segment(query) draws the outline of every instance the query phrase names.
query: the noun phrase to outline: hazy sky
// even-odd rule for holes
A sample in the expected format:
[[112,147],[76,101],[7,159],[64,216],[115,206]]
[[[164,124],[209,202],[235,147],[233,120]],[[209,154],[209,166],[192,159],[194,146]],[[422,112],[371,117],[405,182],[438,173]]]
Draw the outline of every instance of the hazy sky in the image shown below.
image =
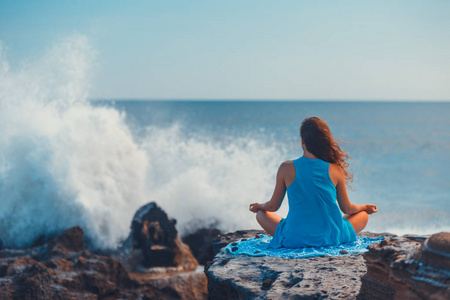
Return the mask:
[[0,0],[0,38],[7,49],[7,56],[12,65],[37,57],[58,40],[75,32],[87,36],[93,48],[97,49],[92,86],[91,98],[116,99],[289,99],[396,100],[450,100],[450,1],[417,1],[413,0],[403,1],[272,1],[228,1],[110,1],[41,1]]

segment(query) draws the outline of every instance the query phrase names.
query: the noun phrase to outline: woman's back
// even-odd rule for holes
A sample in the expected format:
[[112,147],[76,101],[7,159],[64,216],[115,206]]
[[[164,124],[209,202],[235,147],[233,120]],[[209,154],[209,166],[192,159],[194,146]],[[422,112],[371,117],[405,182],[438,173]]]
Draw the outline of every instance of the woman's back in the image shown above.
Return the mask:
[[336,189],[329,175],[329,163],[319,159],[314,159],[302,157],[293,161],[295,169],[295,179],[287,188],[287,192],[289,200],[289,212],[287,217],[281,221],[277,228],[270,246],[274,248],[283,247],[292,248],[314,246],[318,246],[337,245],[355,240],[356,238],[354,230],[349,221],[343,219],[336,202]]

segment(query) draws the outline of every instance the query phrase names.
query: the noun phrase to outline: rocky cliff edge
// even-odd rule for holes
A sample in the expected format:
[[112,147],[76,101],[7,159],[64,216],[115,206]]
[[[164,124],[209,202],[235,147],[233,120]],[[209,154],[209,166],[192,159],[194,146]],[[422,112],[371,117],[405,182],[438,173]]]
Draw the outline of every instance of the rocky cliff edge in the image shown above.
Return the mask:
[[234,256],[221,248],[229,243],[249,238],[258,238],[262,231],[252,230],[236,232],[220,236],[212,243],[217,253],[212,262],[205,266],[205,273],[208,279],[209,299],[404,299],[450,299],[450,233],[441,233],[430,237],[409,235],[400,237],[387,233],[380,234],[365,232],[361,233],[362,236],[375,237],[386,236],[382,242],[369,246],[369,251],[365,253],[340,256],[329,256],[294,259],[267,257]]

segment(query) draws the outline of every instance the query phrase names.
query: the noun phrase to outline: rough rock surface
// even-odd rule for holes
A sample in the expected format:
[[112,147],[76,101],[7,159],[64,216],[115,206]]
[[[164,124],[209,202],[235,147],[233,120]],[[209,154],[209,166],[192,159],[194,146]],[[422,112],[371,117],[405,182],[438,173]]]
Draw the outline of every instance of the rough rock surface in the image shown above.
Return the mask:
[[419,236],[413,236],[393,237],[386,239],[380,243],[369,246],[369,252],[364,254],[367,267],[367,273],[362,278],[362,287],[358,299],[450,299],[450,233],[438,233],[428,238]]
[[153,202],[152,202],[138,209],[132,221],[130,234],[121,247],[114,256],[118,259],[123,262],[126,268],[131,271],[146,272],[153,272],[155,267],[172,267],[172,272],[195,270],[198,264],[189,247],[180,240],[175,227],[176,221],[169,218],[165,212]]
[[[168,219],[166,214],[158,209],[148,214],[140,214],[139,212],[152,210],[139,210],[136,215],[143,221],[139,224],[133,223],[131,235],[138,236],[138,239],[128,239],[138,248],[122,246],[120,254],[122,258],[133,258],[135,264],[133,269],[129,269],[122,262],[115,258],[118,254],[105,253],[101,254],[87,251],[83,242],[83,230],[78,227],[73,227],[56,237],[40,245],[26,249],[0,249],[0,299],[141,299],[207,299],[207,287],[206,278],[201,268],[196,268],[197,262],[190,252],[189,247],[181,242],[174,227],[175,222]],[[139,252],[141,256],[124,256],[124,249],[128,249],[131,254]],[[168,264],[162,267],[160,261],[156,261],[147,255],[154,255]],[[149,251],[145,255],[145,247],[149,247]],[[149,264],[156,267],[148,268]],[[136,272],[141,269],[146,272]]]
[[[315,257],[299,259],[289,259],[270,257],[233,256],[225,251],[220,251],[209,266],[204,269],[208,279],[208,290],[211,299],[246,299],[250,298],[269,299],[355,299],[359,292],[361,284],[360,277],[365,274],[366,268],[362,254],[357,254],[333,257]],[[251,230],[253,231],[240,231],[233,234],[224,235],[215,240],[216,249],[230,242],[259,236],[262,231]],[[363,233],[364,236],[377,237],[390,234],[383,234]]]
[[440,233],[430,236],[421,236],[407,235],[400,237],[387,233],[377,234],[366,232],[361,233],[362,236],[374,237],[385,236],[385,241],[371,245],[367,253],[332,257],[315,257],[299,259],[290,259],[267,257],[234,256],[220,249],[228,243],[248,238],[258,237],[262,231],[240,231],[220,236],[212,243],[218,253],[212,262],[205,267],[208,283],[209,298],[215,299],[324,299],[450,299],[450,233]]

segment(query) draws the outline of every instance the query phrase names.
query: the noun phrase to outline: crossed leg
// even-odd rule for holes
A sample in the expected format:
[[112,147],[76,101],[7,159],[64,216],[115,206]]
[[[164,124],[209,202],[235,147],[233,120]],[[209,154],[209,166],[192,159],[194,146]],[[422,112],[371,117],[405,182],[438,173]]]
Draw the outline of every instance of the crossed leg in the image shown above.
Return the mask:
[[277,214],[273,212],[263,211],[265,210],[259,210],[256,214],[256,218],[258,222],[265,231],[269,234],[273,236],[276,230],[276,229],[282,218]]
[[358,233],[363,230],[366,226],[368,222],[369,217],[367,213],[368,212],[362,211],[359,212],[354,214],[349,215],[349,214],[344,215],[343,217],[349,221],[352,225],[355,231],[355,233]]
[[[268,233],[273,236],[279,223],[282,218],[277,214],[273,212],[263,211],[265,210],[259,210],[256,214],[256,218],[258,222],[264,230]],[[359,212],[354,214],[349,215],[349,214],[344,215],[344,218],[348,220],[352,225],[356,234],[363,230],[366,226],[369,218],[368,214],[364,211]]]

